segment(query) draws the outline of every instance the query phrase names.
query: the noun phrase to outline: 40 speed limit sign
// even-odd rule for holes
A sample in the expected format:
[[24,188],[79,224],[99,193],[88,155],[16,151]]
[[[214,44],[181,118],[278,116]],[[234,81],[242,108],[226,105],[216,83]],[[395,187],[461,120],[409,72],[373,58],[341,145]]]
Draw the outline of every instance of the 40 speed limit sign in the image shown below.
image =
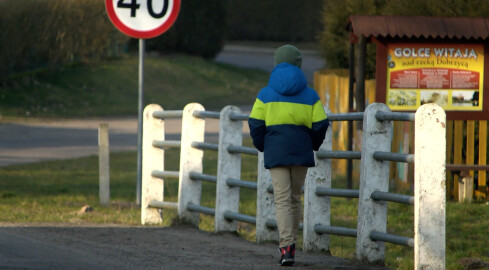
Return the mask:
[[146,39],[155,37],[167,31],[173,24],[176,20],[180,9],[181,0],[106,0],[105,3],[106,9],[110,19],[115,26],[122,32],[132,37],[137,38]]

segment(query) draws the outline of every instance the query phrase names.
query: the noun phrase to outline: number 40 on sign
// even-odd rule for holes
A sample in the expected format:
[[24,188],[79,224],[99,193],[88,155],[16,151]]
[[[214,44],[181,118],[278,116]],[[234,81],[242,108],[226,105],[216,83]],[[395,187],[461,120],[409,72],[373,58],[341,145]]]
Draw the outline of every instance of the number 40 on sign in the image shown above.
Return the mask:
[[180,8],[181,0],[106,0],[105,2],[108,15],[113,24],[122,32],[134,38],[150,38],[158,36],[168,30],[174,23],[178,15]]

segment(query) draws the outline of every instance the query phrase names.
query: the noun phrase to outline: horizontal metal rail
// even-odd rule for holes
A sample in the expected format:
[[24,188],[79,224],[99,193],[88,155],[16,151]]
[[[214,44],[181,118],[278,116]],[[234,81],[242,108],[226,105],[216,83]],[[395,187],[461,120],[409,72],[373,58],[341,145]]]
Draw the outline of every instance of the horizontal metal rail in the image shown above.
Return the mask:
[[231,220],[235,220],[251,224],[255,224],[256,226],[256,217],[242,214],[229,211],[225,211],[227,212],[224,212],[224,218]]
[[152,147],[163,148],[180,148],[181,146],[181,141],[177,140],[167,140],[163,141],[159,140],[153,140],[152,145],[154,146]]
[[414,205],[414,196],[405,195],[393,193],[379,191],[375,191],[371,193],[371,198],[375,200],[383,201],[387,201],[399,203],[409,205]]
[[187,206],[187,210],[191,211],[192,212],[196,212],[205,214],[213,216],[215,215],[215,209],[198,205],[196,205],[192,203],[188,203]]
[[210,111],[194,111],[193,114],[194,117],[203,118],[209,118],[220,119],[220,112]]
[[388,161],[399,162],[410,163],[414,163],[414,156],[413,154],[395,153],[389,152],[375,151],[373,154],[373,158],[380,161]]
[[159,208],[174,209],[178,208],[178,203],[176,202],[168,202],[152,200],[149,204],[148,206],[154,208]]
[[167,178],[165,177],[179,178],[179,171],[163,171],[155,170],[151,172],[151,176],[159,178]]
[[230,178],[226,180],[226,184],[230,187],[240,187],[252,189],[257,190],[257,183],[255,182],[247,181],[236,179],[235,179]]
[[276,220],[268,219],[265,224],[267,228],[274,229],[274,228],[278,228],[277,223],[277,221]]
[[359,198],[359,192],[358,190],[346,189],[324,188],[326,187],[316,187],[316,195],[319,196],[341,197],[348,198]]
[[362,112],[353,112],[351,113],[343,113],[327,114],[328,120],[333,121],[362,121],[364,116],[364,113]]
[[480,165],[462,164],[446,164],[446,170],[449,171],[489,171],[489,165]]
[[217,176],[210,175],[199,173],[193,172],[191,172],[189,173],[190,179],[195,180],[205,181],[206,182],[217,183]]
[[[275,229],[278,228],[277,221],[272,219],[268,219],[265,224],[267,228],[271,229]],[[299,228],[297,229],[302,230],[303,230],[303,223],[301,223],[303,222],[299,223]]]
[[378,111],[375,115],[376,119],[379,121],[409,121],[414,122],[415,120],[415,113],[410,113],[392,112],[388,112]]
[[237,113],[231,113],[230,115],[230,119],[234,121],[247,121],[249,118],[249,114]]
[[159,119],[177,118],[181,118],[183,114],[183,110],[169,110],[167,111],[157,111],[153,112],[153,117]]
[[227,149],[229,153],[239,153],[253,155],[258,155],[258,150],[254,148],[241,146],[234,145],[230,145]]
[[361,159],[361,152],[359,151],[338,151],[324,150],[320,150],[316,152],[316,157],[320,159]]
[[193,141],[191,145],[194,149],[195,148],[202,150],[209,150],[218,151],[218,144],[202,142],[197,142]]
[[322,225],[315,225],[314,227],[314,231],[319,234],[325,234],[336,235],[352,237],[357,237],[357,229],[348,228],[342,227],[338,227]]
[[267,192],[271,194],[273,194],[273,186],[271,183],[267,188]]
[[414,246],[414,238],[410,238],[391,234],[379,232],[377,231],[371,231],[370,235],[370,239],[374,241],[381,241],[390,243],[400,245],[411,247],[413,248]]

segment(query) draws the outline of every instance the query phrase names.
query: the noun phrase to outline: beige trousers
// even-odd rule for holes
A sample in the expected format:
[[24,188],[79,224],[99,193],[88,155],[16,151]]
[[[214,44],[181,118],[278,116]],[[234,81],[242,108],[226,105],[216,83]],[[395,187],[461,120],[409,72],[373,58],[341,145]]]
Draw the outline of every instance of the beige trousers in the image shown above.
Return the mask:
[[280,241],[279,242],[279,247],[284,247],[292,244],[296,242],[300,219],[302,215],[301,195],[301,190],[304,183],[308,168],[301,166],[287,166],[283,167],[279,167],[271,168],[270,171],[272,179],[276,211],[276,215]]

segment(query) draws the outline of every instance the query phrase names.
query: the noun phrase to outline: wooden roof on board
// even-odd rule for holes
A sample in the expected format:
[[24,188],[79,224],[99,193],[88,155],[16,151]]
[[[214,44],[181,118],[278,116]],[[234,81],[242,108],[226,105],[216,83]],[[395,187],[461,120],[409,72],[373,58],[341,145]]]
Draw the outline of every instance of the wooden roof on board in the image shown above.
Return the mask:
[[351,27],[353,34],[358,36],[362,35],[366,37],[387,38],[427,38],[471,39],[485,39],[489,38],[489,18],[442,17],[416,16],[381,16],[359,15],[350,16],[348,27]]

